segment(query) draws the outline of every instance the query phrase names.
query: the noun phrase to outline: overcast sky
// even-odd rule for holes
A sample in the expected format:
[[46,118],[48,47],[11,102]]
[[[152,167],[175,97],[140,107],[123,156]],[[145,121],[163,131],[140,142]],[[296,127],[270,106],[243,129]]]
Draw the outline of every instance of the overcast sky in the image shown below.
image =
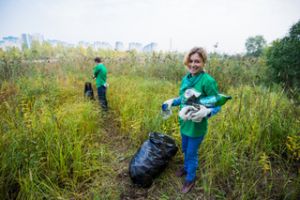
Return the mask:
[[157,42],[159,50],[170,50],[186,51],[195,46],[203,46],[210,52],[214,50],[213,45],[218,42],[217,52],[240,53],[245,51],[245,41],[249,36],[262,35],[269,43],[276,39],[281,38],[287,34],[290,27],[300,19],[300,0],[0,0],[0,37],[11,35],[18,36],[22,33],[42,33],[46,39],[56,39],[74,43],[84,40],[88,42],[99,41],[106,41],[113,45],[117,41],[122,41],[126,47],[129,42],[139,42],[145,45],[151,42]]

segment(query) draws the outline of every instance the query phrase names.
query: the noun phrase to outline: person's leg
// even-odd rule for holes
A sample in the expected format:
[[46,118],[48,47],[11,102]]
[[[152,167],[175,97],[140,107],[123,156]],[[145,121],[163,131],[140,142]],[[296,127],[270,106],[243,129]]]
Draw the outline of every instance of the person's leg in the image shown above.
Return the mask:
[[187,182],[191,182],[195,180],[196,176],[196,172],[198,165],[198,150],[201,143],[204,137],[204,136],[200,137],[188,137],[188,144],[186,149],[185,158],[185,162],[187,167],[186,169],[187,173],[186,180]]
[[179,168],[176,172],[177,173],[175,173],[177,177],[181,177],[185,175],[186,175],[187,168],[185,160],[185,154],[188,143],[187,144],[188,140],[188,137],[182,134],[181,133],[182,148],[182,152],[184,156],[184,166]]
[[188,164],[186,158],[186,153],[188,145],[188,136],[186,136],[182,134],[181,133],[182,145],[182,151],[184,155],[184,169],[186,172],[188,168]]
[[102,86],[101,86],[97,88],[99,101],[101,106],[103,109],[103,110],[107,111],[108,109],[108,105],[106,97],[106,87]]

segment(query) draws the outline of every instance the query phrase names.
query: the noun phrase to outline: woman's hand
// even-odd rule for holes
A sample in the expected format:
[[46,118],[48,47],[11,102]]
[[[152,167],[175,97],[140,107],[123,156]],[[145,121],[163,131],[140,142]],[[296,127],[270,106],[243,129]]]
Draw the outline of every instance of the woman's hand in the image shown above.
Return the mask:
[[203,118],[207,117],[211,112],[211,109],[209,108],[204,107],[206,106],[200,105],[200,109],[198,111],[191,113],[190,117],[190,121],[191,120],[195,122],[201,122]]
[[187,120],[191,120],[191,117],[192,113],[196,112],[198,109],[193,106],[188,105],[188,106],[183,107],[180,111],[179,113],[179,117],[183,120],[185,121]]

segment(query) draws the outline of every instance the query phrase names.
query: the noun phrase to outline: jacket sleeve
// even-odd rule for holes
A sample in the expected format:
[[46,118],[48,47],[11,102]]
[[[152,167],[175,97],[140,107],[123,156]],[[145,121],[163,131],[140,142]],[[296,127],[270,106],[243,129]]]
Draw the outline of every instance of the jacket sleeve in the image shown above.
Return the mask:
[[101,69],[97,66],[95,67],[93,72],[95,77],[99,76],[98,75],[101,71]]
[[175,97],[177,98],[174,98],[172,105],[173,106],[179,106],[181,103],[181,98],[179,97]]
[[[218,93],[218,87],[216,82],[213,78],[209,78],[204,87],[204,92],[205,92],[207,96],[211,96],[218,95],[219,91]],[[211,108],[211,112],[207,117],[209,118],[215,115],[219,112],[220,112],[221,108],[222,107],[219,106]]]
[[219,106],[217,107],[215,107],[211,108],[211,113],[206,117],[209,118],[215,115],[219,112],[221,111],[221,107]]

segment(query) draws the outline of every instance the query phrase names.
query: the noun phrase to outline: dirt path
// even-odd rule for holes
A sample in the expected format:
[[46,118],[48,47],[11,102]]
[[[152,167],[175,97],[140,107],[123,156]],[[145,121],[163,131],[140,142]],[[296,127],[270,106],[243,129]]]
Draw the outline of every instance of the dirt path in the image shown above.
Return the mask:
[[121,126],[120,122],[115,113],[110,111],[106,116],[104,122],[104,129],[105,133],[103,138],[105,143],[107,144],[115,159],[111,163],[113,169],[116,173],[116,177],[112,181],[116,182],[118,186],[117,187],[120,193],[120,200],[128,200],[135,199],[135,200],[152,199],[205,199],[203,195],[203,188],[198,184],[199,186],[196,185],[192,192],[185,195],[181,194],[180,189],[184,179],[180,179],[174,176],[175,171],[182,163],[182,158],[178,155],[171,161],[166,169],[154,182],[150,188],[144,189],[136,186],[131,182],[128,169],[130,161],[132,157],[136,152],[137,148],[132,145],[130,139],[125,135],[121,133],[120,126]]
[[133,185],[130,179],[129,173],[128,169],[130,161],[136,150],[131,143],[130,139],[121,133],[120,127],[121,129],[121,124],[118,118],[115,118],[116,114],[110,111],[105,118],[104,123],[105,136],[104,137],[105,142],[108,146],[114,156],[115,160],[113,161],[112,166],[117,175],[114,181],[118,182],[118,187],[120,191],[120,199],[124,200],[135,199],[147,199],[148,195],[149,189],[145,189],[139,188]]

